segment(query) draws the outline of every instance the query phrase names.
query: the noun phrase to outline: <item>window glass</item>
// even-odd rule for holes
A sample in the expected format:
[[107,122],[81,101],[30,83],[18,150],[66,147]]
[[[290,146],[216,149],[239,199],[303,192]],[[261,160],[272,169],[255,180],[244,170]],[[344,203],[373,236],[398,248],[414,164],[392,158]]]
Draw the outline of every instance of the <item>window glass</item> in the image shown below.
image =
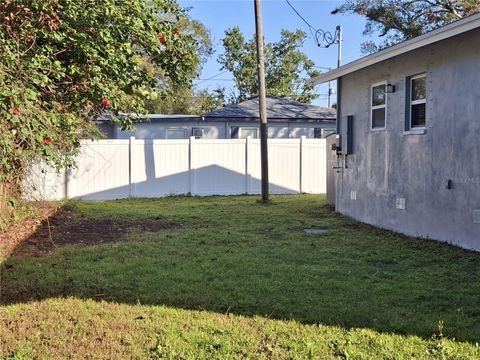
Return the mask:
[[239,134],[239,138],[246,138],[250,136],[252,138],[257,138],[257,128],[240,128]]
[[408,78],[410,87],[406,90],[410,92],[410,98],[409,111],[407,115],[407,121],[406,130],[413,128],[418,127],[425,127],[426,123],[426,98],[427,94],[426,89],[426,74],[421,74]]
[[231,130],[230,138],[234,139],[238,138],[239,128],[238,126],[232,126],[230,132]]
[[425,99],[426,97],[426,77],[418,77],[420,78],[416,78],[412,79],[412,85],[411,83],[412,89],[412,96],[411,100],[416,100]]
[[418,104],[412,105],[411,111],[412,113],[411,119],[412,121],[411,126],[414,127],[425,126],[426,120],[426,104],[424,103],[420,103],[422,104]]
[[381,128],[385,127],[385,108],[383,107],[384,108],[373,109],[372,112],[372,128]]
[[203,137],[203,129],[201,128],[192,128],[192,136],[193,136],[197,139],[199,139]]
[[385,128],[386,122],[386,104],[387,100],[386,95],[386,84],[382,84],[378,85],[372,86],[371,91],[371,125],[372,129],[379,128]]
[[382,85],[376,86],[372,88],[372,106],[376,106],[385,105],[386,101],[386,86],[387,85],[383,84]]
[[177,129],[173,128],[175,129],[167,129],[166,138],[169,139],[186,139],[186,130],[184,129]]

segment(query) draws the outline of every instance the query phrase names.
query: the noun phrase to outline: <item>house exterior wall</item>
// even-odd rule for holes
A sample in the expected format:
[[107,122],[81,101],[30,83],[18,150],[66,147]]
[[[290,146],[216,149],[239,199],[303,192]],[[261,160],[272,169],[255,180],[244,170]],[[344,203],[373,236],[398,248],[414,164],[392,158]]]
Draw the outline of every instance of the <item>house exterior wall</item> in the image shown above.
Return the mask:
[[[268,134],[269,138],[299,138],[303,136],[307,138],[315,138],[315,128],[317,128],[334,131],[335,127],[335,124],[324,124],[308,122],[286,122],[284,123],[272,122],[268,124]],[[259,124],[256,122],[243,122],[238,121],[234,122],[227,122],[228,134],[231,134],[232,127],[244,128],[246,127],[254,127],[259,129]]]
[[[243,128],[260,128],[256,122],[242,122],[240,121],[230,122],[226,120],[216,122],[209,121],[207,122],[174,122],[168,123],[164,122],[160,123],[151,122],[147,123],[139,123],[135,124],[135,130],[131,131],[121,131],[119,126],[115,125],[113,133],[111,138],[122,139],[127,139],[133,136],[139,139],[167,139],[167,129],[184,129],[186,133],[186,138],[192,136],[192,128],[203,128],[203,139],[220,139],[231,138],[232,131],[232,127]],[[314,128],[321,128],[334,130],[335,124],[314,124],[306,122],[295,122],[294,124],[290,123],[271,123],[268,130],[269,138],[299,138],[302,136],[309,138],[314,138]]]
[[225,123],[214,123],[184,122],[174,122],[168,123],[164,122],[160,123],[151,122],[149,123],[139,123],[135,124],[135,129],[132,131],[121,131],[117,125],[115,138],[120,139],[127,139],[133,136],[139,139],[167,139],[167,129],[184,129],[186,132],[186,138],[192,137],[192,128],[203,128],[203,139],[220,139],[224,138],[225,130]]
[[[341,129],[343,148],[346,140],[346,116],[353,115],[353,154],[339,158],[343,168],[336,178],[336,206],[338,211],[360,221],[409,235],[443,241],[469,249],[480,250],[480,28],[428,46],[357,71],[341,78]],[[425,133],[415,135],[405,131],[407,77],[426,72],[427,79],[426,122]],[[386,130],[370,130],[371,85],[382,81],[395,85],[395,92],[387,95]],[[397,209],[397,199],[405,199],[405,209]],[[446,180],[452,180],[452,189],[445,189]]]

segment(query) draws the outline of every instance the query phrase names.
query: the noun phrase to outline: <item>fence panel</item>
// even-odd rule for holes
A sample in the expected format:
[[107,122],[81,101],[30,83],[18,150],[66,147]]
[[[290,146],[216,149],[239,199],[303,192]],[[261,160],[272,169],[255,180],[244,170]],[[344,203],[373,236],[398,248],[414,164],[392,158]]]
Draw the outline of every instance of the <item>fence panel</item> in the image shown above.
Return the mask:
[[116,199],[130,197],[129,140],[114,140],[83,141],[80,155],[76,158],[77,168],[68,171],[67,178],[67,197],[97,200]]
[[302,192],[307,193],[326,193],[326,173],[327,169],[326,158],[326,141],[316,141],[313,139],[303,139],[302,148]]
[[[132,138],[128,140],[116,140],[82,141],[80,155],[76,158],[77,168],[58,174],[46,165],[35,165],[25,183],[31,183],[35,186],[25,187],[26,197],[36,200],[57,200],[63,198],[72,198],[98,200],[118,199],[132,197],[158,197],[183,194],[202,195],[212,195],[257,194],[261,192],[260,140],[254,139],[200,140],[139,140]],[[326,193],[326,144],[324,139],[303,139],[269,139],[269,170],[270,192],[278,194],[306,192],[307,193]]]
[[26,195],[23,197],[30,201],[53,200],[51,201],[61,200],[67,197],[66,194],[66,175],[65,171],[57,172],[54,167],[44,162],[39,162],[31,165],[26,176],[22,184],[22,193]]
[[132,164],[131,168],[132,174],[132,196],[137,197],[159,197],[173,195],[186,194],[190,192],[189,175],[189,140],[133,140],[132,147],[131,158]]
[[[269,139],[268,144],[269,181],[270,192],[275,194],[296,193],[300,192],[300,139]],[[260,140],[256,139],[250,141],[251,145],[249,148],[248,159],[248,164],[250,179],[249,193],[256,194],[261,193],[261,168],[260,145]]]
[[246,163],[245,140],[237,140],[202,140],[200,141],[192,140],[191,155],[192,153],[191,163],[193,187],[191,191],[192,195],[225,195],[246,193],[245,170]]

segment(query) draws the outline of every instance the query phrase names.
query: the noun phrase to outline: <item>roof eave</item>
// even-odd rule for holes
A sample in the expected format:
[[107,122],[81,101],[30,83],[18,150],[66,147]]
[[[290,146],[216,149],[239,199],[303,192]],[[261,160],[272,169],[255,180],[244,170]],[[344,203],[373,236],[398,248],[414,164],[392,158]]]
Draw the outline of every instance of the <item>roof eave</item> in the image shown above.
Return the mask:
[[364,57],[328,72],[308,80],[311,85],[316,85],[337,79],[343,76],[374,64],[408,52],[460,34],[474,29],[480,27],[480,13],[465,18],[406,41],[393,46],[368,56]]

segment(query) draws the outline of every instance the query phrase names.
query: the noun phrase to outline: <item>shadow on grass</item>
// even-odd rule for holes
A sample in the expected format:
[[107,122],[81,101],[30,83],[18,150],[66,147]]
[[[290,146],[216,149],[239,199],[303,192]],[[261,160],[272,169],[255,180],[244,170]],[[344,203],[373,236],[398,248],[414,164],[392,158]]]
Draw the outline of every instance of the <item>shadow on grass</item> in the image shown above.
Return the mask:
[[[277,319],[293,319],[299,322],[374,329],[378,331],[417,335],[428,339],[437,330],[439,322],[443,322],[445,335],[461,340],[475,342],[480,338],[480,255],[442,244],[405,237],[353,222],[333,212],[316,197],[278,197],[273,206],[258,205],[252,197],[227,198],[152,200],[130,200],[101,203],[82,203],[62,209],[50,219],[53,244],[46,224],[20,246],[2,266],[0,304],[6,305],[47,298],[71,296],[133,304],[164,305],[189,309],[202,309],[222,313],[227,312],[249,316],[259,315]],[[329,233],[319,236],[305,235],[302,228],[320,226],[331,229]],[[107,220],[116,210],[119,215],[115,220]]]

